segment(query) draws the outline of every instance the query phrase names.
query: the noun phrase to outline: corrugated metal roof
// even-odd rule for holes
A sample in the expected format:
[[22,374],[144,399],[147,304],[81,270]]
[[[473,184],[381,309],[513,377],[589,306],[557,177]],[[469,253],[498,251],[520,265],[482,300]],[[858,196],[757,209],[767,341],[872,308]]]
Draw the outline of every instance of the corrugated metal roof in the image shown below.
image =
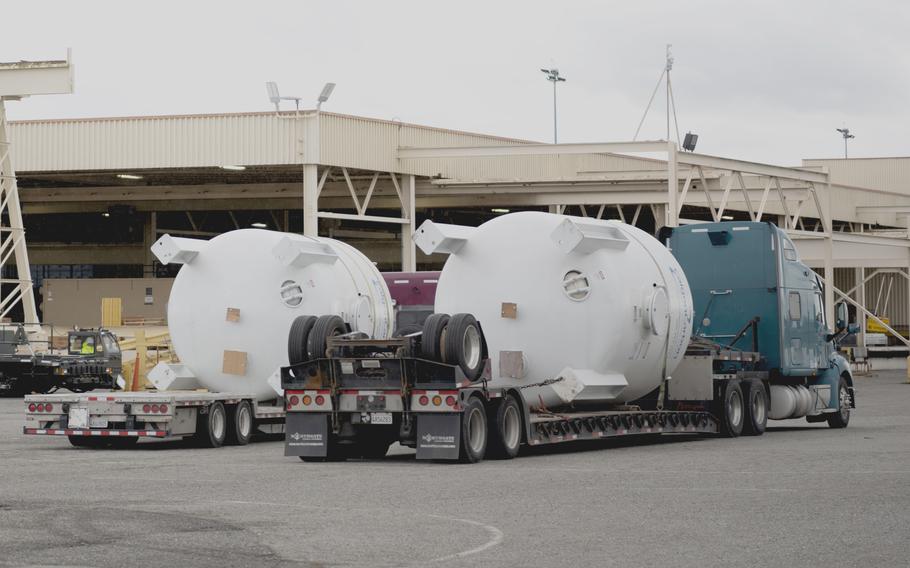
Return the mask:
[[[261,166],[302,163],[300,157],[305,144],[305,119],[293,121],[294,113],[259,113],[86,118],[11,122],[15,167],[20,172],[49,172],[213,167],[227,165]],[[399,162],[396,151],[400,147],[446,147],[521,144],[529,141],[399,122],[323,112],[320,116],[320,164],[366,170],[391,171],[464,180],[511,180],[575,178],[580,171],[615,171],[665,168],[664,162],[608,155],[566,156],[525,156],[452,160],[424,159]]]
[[890,158],[816,159],[803,159],[803,165],[809,167],[822,167],[827,168],[830,174],[832,183],[849,186],[894,191],[910,195],[910,157],[894,157]]
[[[22,172],[174,168],[231,165],[267,165],[299,163],[297,140],[305,144],[303,121],[293,120],[294,113],[238,113],[230,114],[87,118],[10,122],[16,170]],[[328,113],[321,113],[322,163],[355,168],[394,171],[398,168],[395,155],[399,141],[409,144],[461,145],[514,144],[526,141],[390,121]]]

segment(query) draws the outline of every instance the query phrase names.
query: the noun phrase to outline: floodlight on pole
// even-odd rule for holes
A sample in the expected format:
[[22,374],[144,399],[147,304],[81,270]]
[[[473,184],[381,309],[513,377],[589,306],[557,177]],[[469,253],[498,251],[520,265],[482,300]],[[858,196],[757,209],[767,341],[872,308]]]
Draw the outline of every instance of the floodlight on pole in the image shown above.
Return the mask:
[[280,96],[277,84],[274,82],[267,82],[266,85],[269,99],[275,106],[277,112],[279,112],[280,101],[285,100],[291,100],[295,102],[296,109],[299,111],[299,106],[301,98],[297,97],[284,97]]
[[553,114],[554,136],[554,144],[557,144],[557,113],[556,90],[556,86],[558,82],[565,82],[566,78],[560,76],[558,68],[546,69],[541,68],[540,71],[546,74],[546,78],[553,83]]
[[323,88],[318,98],[317,106],[316,108],[318,112],[321,108],[321,105],[328,100],[332,93],[336,85],[336,84],[328,81]]
[[848,151],[847,144],[849,139],[856,138],[852,133],[851,135],[849,128],[843,127],[845,128],[838,128],[835,130],[842,134],[844,141],[844,158],[847,159],[848,157]]

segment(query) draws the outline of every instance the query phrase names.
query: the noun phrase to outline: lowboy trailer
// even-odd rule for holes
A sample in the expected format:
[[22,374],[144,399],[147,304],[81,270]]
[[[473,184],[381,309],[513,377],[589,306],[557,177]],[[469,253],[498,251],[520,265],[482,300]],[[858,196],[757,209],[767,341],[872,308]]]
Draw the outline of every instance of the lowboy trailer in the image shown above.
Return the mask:
[[521,444],[537,445],[640,434],[689,433],[738,435],[742,432],[762,434],[767,417],[752,417],[743,402],[751,397],[766,401],[767,373],[754,370],[759,358],[757,354],[704,345],[693,346],[686,359],[697,372],[685,372],[667,383],[667,389],[634,405],[607,406],[550,412],[525,399],[520,388],[493,388],[488,385],[489,364],[478,381],[468,380],[460,366],[421,358],[419,333],[409,337],[380,341],[341,337],[329,339],[328,358],[309,361],[283,369],[282,381],[287,405],[286,454],[310,461],[383,456],[394,441],[416,449],[416,459],[478,461],[486,456],[515,458]]

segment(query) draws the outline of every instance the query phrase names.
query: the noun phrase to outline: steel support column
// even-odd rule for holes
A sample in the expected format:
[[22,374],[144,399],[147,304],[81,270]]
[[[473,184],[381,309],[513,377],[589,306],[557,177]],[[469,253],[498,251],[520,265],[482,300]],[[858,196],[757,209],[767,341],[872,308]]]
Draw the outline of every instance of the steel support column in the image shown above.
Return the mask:
[[318,187],[317,164],[305,164],[303,167],[303,234],[307,236],[318,236]]
[[825,304],[826,320],[833,330],[835,326],[834,315],[835,294],[834,289],[833,232],[833,224],[831,214],[832,207],[831,184],[826,171],[825,176],[828,180],[825,184],[825,193],[822,206],[823,210],[819,212],[822,219],[823,227],[826,233],[824,239],[824,280],[828,283],[825,287]]
[[[866,305],[865,282],[865,267],[855,268],[855,277],[858,287],[856,290],[856,297],[859,304],[864,306]],[[862,347],[866,347],[866,316],[857,310],[857,322],[860,327],[857,344]]]
[[665,210],[665,219],[661,220],[656,219],[656,226],[663,225],[676,228],[679,224],[679,217],[678,213],[680,209],[678,205],[679,197],[679,186],[677,166],[677,148],[674,142],[667,142],[667,149],[668,187],[668,204]]
[[401,225],[402,267],[402,271],[408,272],[412,272],[416,271],[416,250],[413,236],[416,229],[416,211],[415,204],[416,198],[415,193],[416,183],[416,179],[414,175],[403,175],[400,183],[402,218],[407,219],[407,223]]

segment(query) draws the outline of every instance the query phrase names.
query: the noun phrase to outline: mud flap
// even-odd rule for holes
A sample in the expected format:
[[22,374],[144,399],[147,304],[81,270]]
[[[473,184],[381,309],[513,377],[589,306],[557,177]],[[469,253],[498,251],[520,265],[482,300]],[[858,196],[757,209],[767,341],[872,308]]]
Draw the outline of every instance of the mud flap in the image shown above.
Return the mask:
[[457,460],[459,458],[461,427],[461,413],[430,414],[417,415],[417,459]]
[[328,427],[328,413],[313,413],[291,412],[286,415],[285,450],[285,456],[325,457],[327,453]]

